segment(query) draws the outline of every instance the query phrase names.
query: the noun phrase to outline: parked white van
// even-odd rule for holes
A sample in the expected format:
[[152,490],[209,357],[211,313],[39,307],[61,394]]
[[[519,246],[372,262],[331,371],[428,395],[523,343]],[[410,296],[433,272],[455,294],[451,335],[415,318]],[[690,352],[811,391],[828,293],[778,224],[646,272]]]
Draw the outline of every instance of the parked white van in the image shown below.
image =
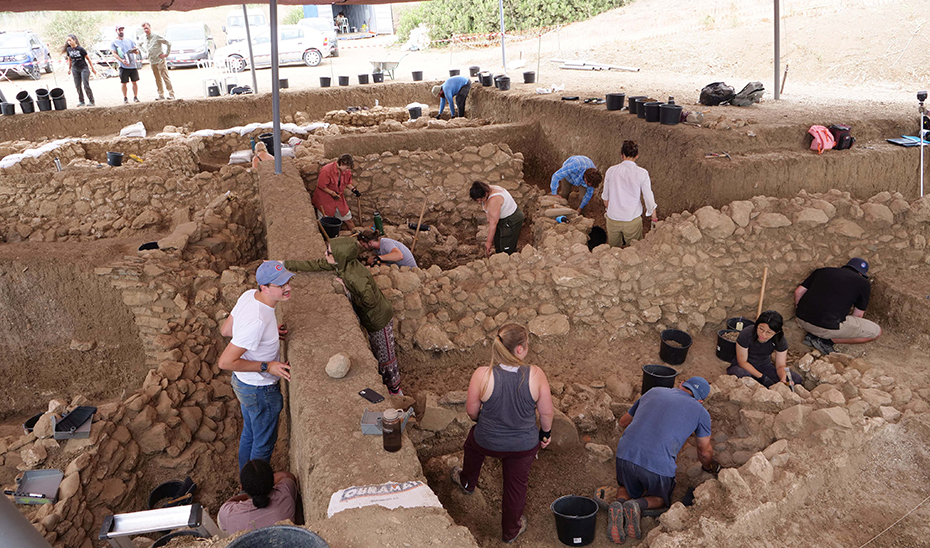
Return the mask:
[[[226,43],[229,44],[245,40],[246,36],[245,25],[245,19],[242,8],[235,10],[227,11],[226,24],[222,29],[226,34]],[[269,23],[264,13],[258,9],[247,9],[250,31],[253,35],[267,28]]]

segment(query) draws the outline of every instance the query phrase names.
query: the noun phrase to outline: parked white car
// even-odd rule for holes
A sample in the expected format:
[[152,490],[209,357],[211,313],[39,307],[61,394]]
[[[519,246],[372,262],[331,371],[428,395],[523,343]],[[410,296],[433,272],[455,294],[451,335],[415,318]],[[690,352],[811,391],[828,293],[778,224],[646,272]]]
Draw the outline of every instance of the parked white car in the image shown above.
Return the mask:
[[330,49],[330,57],[339,57],[337,32],[333,20],[329,18],[303,18],[296,24],[300,26],[313,28],[322,32],[324,36],[328,38]]
[[[330,57],[330,46],[327,39],[321,32],[311,28],[294,25],[283,25],[278,27],[279,65],[303,63],[312,67],[318,66],[324,57]],[[247,43],[243,41],[217,49],[214,58],[215,62],[224,64],[237,73],[249,67],[249,52]],[[266,30],[254,36],[252,40],[253,53],[256,68],[271,67],[271,32]]]

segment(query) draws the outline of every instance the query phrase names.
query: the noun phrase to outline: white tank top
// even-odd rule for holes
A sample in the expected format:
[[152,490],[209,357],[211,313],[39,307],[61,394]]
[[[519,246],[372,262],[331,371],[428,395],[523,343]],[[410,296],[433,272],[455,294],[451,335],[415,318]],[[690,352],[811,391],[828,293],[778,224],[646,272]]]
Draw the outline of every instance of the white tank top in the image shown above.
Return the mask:
[[[501,206],[499,219],[503,219],[515,213],[517,209],[517,205],[508,191],[500,187],[492,186],[492,193],[488,196],[488,200],[494,196],[503,196],[503,202]],[[487,211],[487,205],[485,205],[485,211]]]

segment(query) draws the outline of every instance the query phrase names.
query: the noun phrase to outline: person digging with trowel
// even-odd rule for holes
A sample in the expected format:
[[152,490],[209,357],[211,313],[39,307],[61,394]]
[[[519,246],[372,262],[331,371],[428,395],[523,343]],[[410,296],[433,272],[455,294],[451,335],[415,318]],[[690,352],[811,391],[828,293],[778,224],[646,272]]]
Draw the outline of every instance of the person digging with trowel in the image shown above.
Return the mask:
[[471,87],[471,82],[469,78],[465,76],[453,76],[446,80],[441,86],[437,85],[431,89],[432,96],[440,98],[440,104],[439,113],[435,118],[440,119],[445,108],[446,101],[449,103],[450,113],[452,118],[459,117],[465,117],[465,103]]
[[392,395],[401,395],[399,366],[397,360],[393,330],[393,309],[389,300],[384,296],[367,267],[359,261],[359,244],[354,237],[330,238],[324,259],[310,260],[285,260],[285,268],[295,271],[334,271],[343,284],[361,324],[367,331],[372,352],[378,361],[378,367],[384,383]]
[[608,486],[597,488],[595,498],[600,506],[606,507],[609,513],[608,536],[613,543],[621,544],[628,536],[642,539],[640,520],[642,511],[670,506],[672,493],[675,487],[676,458],[684,444],[693,433],[696,439],[697,453],[703,469],[715,474],[720,468],[713,457],[714,453],[711,441],[711,417],[702,404],[710,392],[710,384],[703,377],[691,377],[678,388],[653,387],[639,398],[619,422],[624,431],[618,443],[616,455],[616,471],[618,486],[615,497],[607,494],[613,490]]

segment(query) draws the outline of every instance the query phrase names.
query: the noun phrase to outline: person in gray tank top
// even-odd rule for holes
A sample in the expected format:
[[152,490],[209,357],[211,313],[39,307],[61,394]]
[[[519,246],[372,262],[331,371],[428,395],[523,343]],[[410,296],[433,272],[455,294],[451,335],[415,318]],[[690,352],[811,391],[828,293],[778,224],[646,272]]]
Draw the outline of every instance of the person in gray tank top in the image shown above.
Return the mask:
[[[554,412],[549,384],[545,374],[538,366],[524,364],[528,351],[528,333],[525,327],[517,324],[504,324],[493,339],[491,365],[477,368],[469,384],[465,412],[478,423],[470,430],[464,445],[463,466],[451,469],[451,480],[466,494],[474,493],[485,457],[500,458],[503,467],[502,540],[510,544],[528,527],[524,512],[530,467],[538,451],[549,444]],[[537,410],[539,414],[539,427],[536,423]]]

